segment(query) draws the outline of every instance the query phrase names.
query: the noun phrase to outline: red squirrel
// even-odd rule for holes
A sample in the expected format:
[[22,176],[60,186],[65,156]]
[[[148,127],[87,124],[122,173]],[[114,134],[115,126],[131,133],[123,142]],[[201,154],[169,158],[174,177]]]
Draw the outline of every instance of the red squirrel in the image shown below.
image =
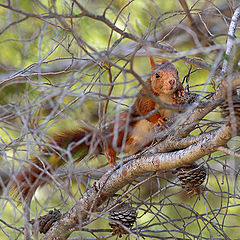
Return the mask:
[[[142,88],[130,112],[127,110],[120,114],[119,118],[118,129],[123,128],[126,123],[126,119],[129,118],[129,123],[127,127],[128,131],[124,148],[124,152],[130,154],[134,154],[142,150],[144,146],[148,145],[149,143],[146,139],[152,132],[157,124],[163,125],[165,121],[170,119],[176,112],[175,110],[168,108],[161,107],[155,102],[151,96],[148,96],[146,88]],[[175,66],[163,58],[161,65],[155,64],[153,58],[149,57],[152,74],[147,80],[146,83],[151,93],[160,99],[164,103],[176,105],[177,103],[174,96],[184,96],[183,84],[179,81],[178,72]],[[112,144],[114,136],[107,139],[107,150],[105,154],[110,164],[115,163],[116,159],[116,149],[113,148]],[[125,128],[121,131],[117,131],[117,148],[120,149],[123,143],[124,132]],[[146,118],[134,121],[134,118],[147,115],[159,107],[159,111]],[[115,124],[110,125],[110,132],[113,133],[114,131]]]
[[[122,148],[124,152],[130,155],[140,152],[143,148],[151,143],[152,139],[146,138],[155,128],[156,124],[162,125],[165,121],[170,119],[177,111],[169,108],[160,107],[153,99],[145,88],[142,88],[139,93],[134,104],[130,109],[120,113],[119,117],[103,133],[104,140],[100,140],[96,147],[96,153],[104,153],[107,158],[110,165],[116,163],[116,155]],[[12,191],[16,196],[21,197],[25,200],[31,199],[38,186],[42,185],[50,178],[49,176],[53,170],[64,163],[59,149],[68,147],[70,143],[76,143],[71,149],[71,155],[81,153],[77,156],[79,160],[86,156],[90,147],[89,143],[94,139],[90,129],[81,129],[74,131],[66,131],[51,137],[53,139],[43,151],[43,160],[37,157],[33,158],[30,166],[18,174],[12,186]],[[155,64],[153,58],[149,57],[152,72],[150,77],[147,79],[146,84],[152,94],[158,98],[163,102],[169,104],[177,104],[175,100],[175,95],[184,96],[184,90],[178,76],[178,72],[174,65],[166,60],[162,60],[162,64]],[[159,108],[155,113],[151,114],[152,111]],[[48,159],[45,163],[44,159]],[[143,117],[149,115],[145,118]]]

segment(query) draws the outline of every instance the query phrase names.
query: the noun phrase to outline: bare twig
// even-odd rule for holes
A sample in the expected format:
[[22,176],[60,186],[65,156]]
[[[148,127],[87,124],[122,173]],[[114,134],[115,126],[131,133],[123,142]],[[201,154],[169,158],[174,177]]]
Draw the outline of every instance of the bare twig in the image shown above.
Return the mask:
[[221,146],[222,147],[218,147],[217,150],[225,153],[233,157],[240,158],[240,154],[235,152],[228,148]]
[[202,30],[196,23],[194,19],[193,19],[188,7],[188,6],[185,0],[179,0],[179,1],[182,6],[182,7],[186,14],[189,21],[191,27],[197,35],[197,36],[201,43],[202,41],[204,45],[207,46],[211,45],[208,39],[207,38],[206,33],[202,31]]
[[234,43],[235,36],[235,32],[237,25],[238,20],[240,15],[240,7],[238,7],[235,11],[232,17],[232,19],[229,27],[227,43],[226,44],[226,52],[225,52],[227,59],[224,59],[222,69],[223,75],[225,75],[226,74],[228,69],[230,56],[231,56]]

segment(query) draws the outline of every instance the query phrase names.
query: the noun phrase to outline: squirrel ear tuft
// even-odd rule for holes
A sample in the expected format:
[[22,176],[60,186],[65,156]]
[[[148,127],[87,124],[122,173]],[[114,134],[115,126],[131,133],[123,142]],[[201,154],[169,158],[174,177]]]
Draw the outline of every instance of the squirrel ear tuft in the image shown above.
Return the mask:
[[151,67],[151,71],[154,71],[155,69],[155,63],[152,57],[153,56],[149,56],[150,65]]
[[168,60],[163,58],[161,62],[163,64],[168,62]]

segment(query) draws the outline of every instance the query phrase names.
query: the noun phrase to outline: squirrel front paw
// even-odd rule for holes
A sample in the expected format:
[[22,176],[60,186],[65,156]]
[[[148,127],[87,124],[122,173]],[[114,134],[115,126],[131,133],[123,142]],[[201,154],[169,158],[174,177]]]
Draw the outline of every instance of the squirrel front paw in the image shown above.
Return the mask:
[[176,91],[173,95],[173,105],[175,105],[184,104],[185,102],[185,94],[184,90],[180,90]]
[[160,117],[157,122],[156,125],[157,127],[161,127],[163,130],[166,130],[168,127],[167,123],[165,122],[170,121],[170,118],[166,117]]

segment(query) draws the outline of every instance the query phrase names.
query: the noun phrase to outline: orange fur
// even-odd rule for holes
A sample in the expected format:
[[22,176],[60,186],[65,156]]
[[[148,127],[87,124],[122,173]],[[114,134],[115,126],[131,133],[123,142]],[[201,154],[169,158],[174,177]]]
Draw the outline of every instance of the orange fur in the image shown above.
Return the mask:
[[50,165],[44,166],[40,160],[36,158],[32,158],[34,159],[31,159],[31,165],[27,168],[26,168],[17,175],[16,179],[11,187],[11,194],[17,199],[21,199],[21,198],[25,200],[31,199],[37,188],[41,185],[46,182],[48,177],[47,173],[51,173],[51,169]]

